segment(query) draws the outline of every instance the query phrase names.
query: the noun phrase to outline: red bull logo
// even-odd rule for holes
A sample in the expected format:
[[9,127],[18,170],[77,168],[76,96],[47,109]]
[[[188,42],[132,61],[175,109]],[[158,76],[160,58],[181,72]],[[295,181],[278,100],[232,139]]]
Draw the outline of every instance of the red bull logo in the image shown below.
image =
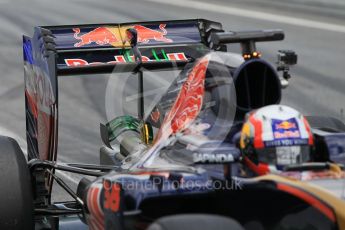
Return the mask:
[[75,32],[74,37],[75,39],[80,40],[79,42],[74,44],[75,47],[80,47],[94,43],[98,45],[105,45],[121,41],[115,37],[117,36],[113,33],[112,33],[110,29],[106,27],[99,27],[89,32],[82,35],[78,35],[80,34],[80,28],[74,28],[73,31]]
[[293,119],[285,120],[286,121],[272,119],[272,125],[274,136],[274,138],[278,139],[291,138],[300,138],[300,132],[298,126],[298,124],[295,118],[291,118]]
[[[89,62],[86,60],[78,58],[68,59],[64,59],[66,65],[69,66],[84,66],[93,65],[112,64],[130,63],[134,63],[133,62],[125,58],[125,56],[121,55],[115,55],[113,61],[105,62]],[[167,59],[171,61],[188,61],[188,59],[184,53],[167,53]],[[144,56],[142,56],[142,60],[144,63],[147,62],[153,62],[157,60],[153,60],[148,57]],[[134,60],[134,56],[130,56],[130,60]]]
[[276,129],[283,130],[297,129],[296,128],[296,124],[292,122],[286,121],[284,121],[278,124],[276,124]]
[[274,138],[278,139],[287,138],[300,138],[300,132],[298,131],[287,131],[283,132],[274,132]]
[[138,38],[137,38],[139,43],[147,43],[151,40],[169,43],[173,42],[174,41],[165,37],[167,34],[167,30],[165,29],[166,25],[167,24],[160,24],[159,27],[160,31],[151,29],[141,25],[134,25],[133,28],[136,29],[136,30],[138,34]]

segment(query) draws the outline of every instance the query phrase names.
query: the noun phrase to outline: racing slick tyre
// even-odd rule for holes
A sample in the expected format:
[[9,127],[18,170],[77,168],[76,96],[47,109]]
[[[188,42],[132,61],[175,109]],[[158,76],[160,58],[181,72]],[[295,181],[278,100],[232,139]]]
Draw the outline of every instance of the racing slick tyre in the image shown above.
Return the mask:
[[0,230],[6,230],[33,229],[34,225],[33,216],[33,210],[32,189],[30,179],[30,175],[24,155],[17,142],[10,137],[0,136],[0,187]]
[[244,230],[244,228],[236,221],[230,218],[222,216],[205,214],[183,214],[179,215],[175,215],[163,217],[159,219],[149,226],[148,230],[179,230],[183,229],[194,230],[211,230],[215,229],[220,230]]

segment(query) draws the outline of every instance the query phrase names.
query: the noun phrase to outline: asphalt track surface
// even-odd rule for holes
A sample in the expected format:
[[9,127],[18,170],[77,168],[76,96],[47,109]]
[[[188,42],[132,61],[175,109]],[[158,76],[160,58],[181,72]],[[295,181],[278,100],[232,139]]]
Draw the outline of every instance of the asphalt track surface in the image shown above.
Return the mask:
[[[345,121],[344,115],[345,101],[344,93],[345,85],[345,28],[344,24],[345,8],[341,1],[333,0],[331,4],[325,4],[323,0],[314,1],[308,0],[304,5],[297,1],[247,0],[185,1],[132,0],[110,1],[70,0],[49,1],[45,0],[0,0],[0,134],[16,137],[25,152],[24,88],[21,40],[22,34],[32,35],[34,25],[52,25],[157,20],[204,18],[222,22],[226,30],[267,29],[282,28],[287,35],[284,42],[263,43],[257,45],[265,58],[275,62],[277,49],[293,49],[299,54],[299,64],[291,70],[292,78],[289,86],[283,93],[282,103],[295,107],[305,114],[324,115],[337,117]],[[86,76],[81,77],[66,77],[59,80],[60,108],[59,151],[58,159],[63,162],[76,162],[97,163],[101,141],[99,135],[99,123],[107,121],[107,113],[105,106],[105,90],[108,84],[109,76]],[[145,79],[145,88],[154,93],[148,97],[156,100],[174,76],[163,74]],[[123,106],[125,112],[134,113],[135,85],[132,78],[123,76],[127,91],[123,93],[129,105]],[[69,184],[75,185],[80,177],[69,174],[63,174]],[[59,189],[55,189],[56,200],[69,198]],[[107,102],[114,100],[114,105],[122,105],[124,100],[113,95],[113,100],[108,98]],[[231,50],[238,51],[238,45],[230,45]]]

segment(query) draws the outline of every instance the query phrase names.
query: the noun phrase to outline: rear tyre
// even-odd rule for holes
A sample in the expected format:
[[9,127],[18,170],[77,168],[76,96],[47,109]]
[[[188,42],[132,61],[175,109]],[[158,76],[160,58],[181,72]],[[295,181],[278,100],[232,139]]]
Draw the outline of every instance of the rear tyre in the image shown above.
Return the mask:
[[159,219],[149,226],[148,230],[179,230],[183,229],[194,230],[211,230],[215,229],[220,230],[244,230],[244,228],[236,221],[230,218],[222,216],[206,214],[183,214],[179,215],[175,215],[163,217]]
[[0,214],[0,229],[5,230],[10,230],[33,229],[34,225],[33,216],[33,206],[32,191],[30,175],[26,160],[23,153],[18,144],[14,139],[0,135]]

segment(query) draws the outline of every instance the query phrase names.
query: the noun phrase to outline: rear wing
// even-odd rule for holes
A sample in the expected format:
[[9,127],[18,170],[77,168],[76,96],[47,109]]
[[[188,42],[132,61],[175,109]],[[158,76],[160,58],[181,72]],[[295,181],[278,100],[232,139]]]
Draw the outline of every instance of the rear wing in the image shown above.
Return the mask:
[[221,24],[200,19],[198,20],[188,20],[170,21],[148,22],[113,24],[90,25],[60,26],[40,27],[41,32],[46,38],[49,48],[55,49],[57,54],[56,67],[58,75],[68,75],[90,73],[98,73],[111,72],[113,67],[120,67],[115,70],[121,72],[130,71],[135,63],[126,34],[127,28],[135,28],[138,33],[138,47],[143,56],[143,67],[150,70],[168,68],[172,66],[172,64],[181,66],[201,56],[208,51],[206,34],[208,28],[218,29],[218,31],[222,31]]
[[58,76],[120,72],[131,72],[137,66],[126,34],[127,28],[135,28],[138,33],[138,48],[142,56],[142,68],[150,70],[157,70],[168,69],[172,67],[182,67],[209,51],[210,33],[215,32],[222,32],[222,24],[202,19],[189,20],[142,22],[116,24],[112,23],[106,24],[59,26],[49,26],[35,27],[33,37],[23,36],[23,43],[25,86],[26,115],[28,152],[28,160],[36,158],[55,161],[57,152],[58,112]]

